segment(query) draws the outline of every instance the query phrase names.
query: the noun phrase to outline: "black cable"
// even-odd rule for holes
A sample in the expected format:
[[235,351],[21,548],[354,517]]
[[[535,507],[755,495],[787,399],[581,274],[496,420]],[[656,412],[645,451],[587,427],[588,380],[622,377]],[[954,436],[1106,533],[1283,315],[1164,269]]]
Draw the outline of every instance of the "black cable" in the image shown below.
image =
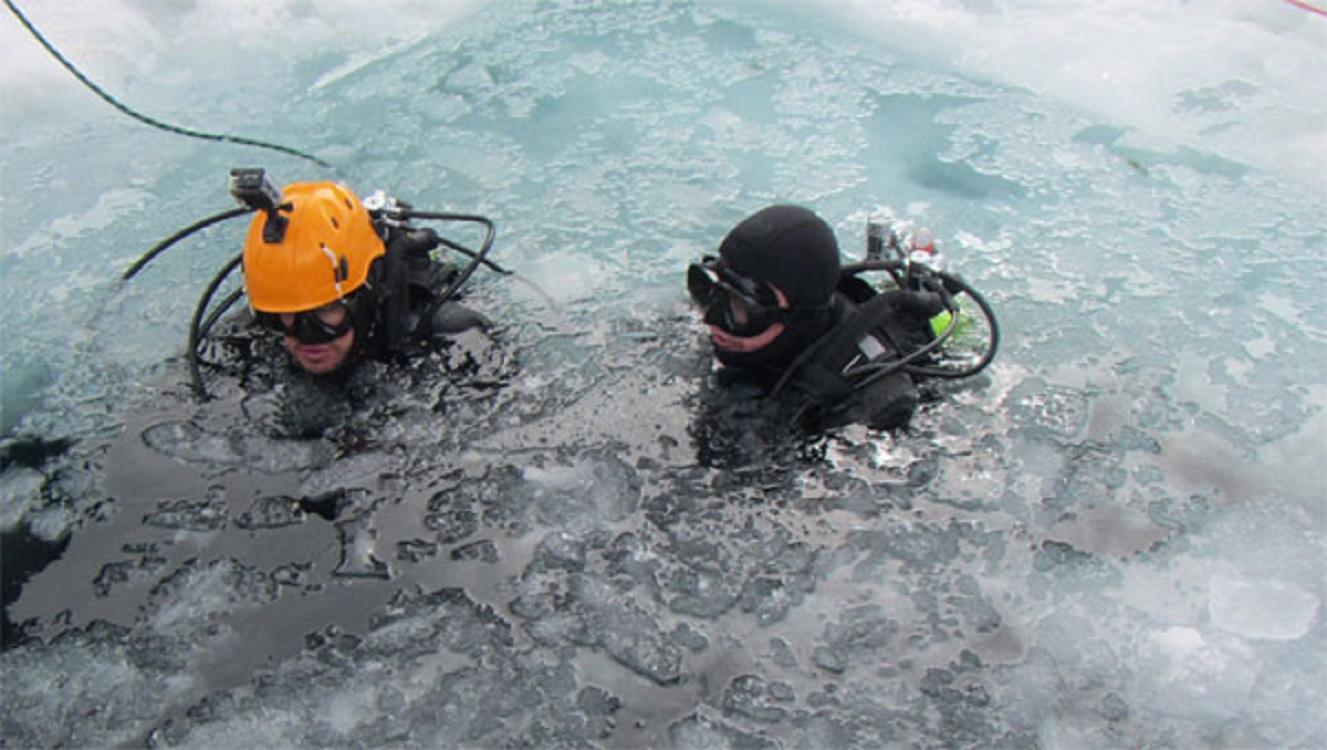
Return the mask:
[[[960,278],[943,271],[929,271],[940,279],[949,293],[965,293],[975,301],[989,325],[988,345],[982,358],[972,366],[962,370],[914,365],[907,367],[908,372],[922,376],[956,379],[975,375],[989,365],[997,352],[999,341],[999,330],[994,311],[982,295]],[[864,261],[843,266],[842,271],[843,275],[854,275],[863,271],[887,271],[898,281],[898,272],[906,271],[907,266],[903,261],[892,259],[881,259]],[[953,330],[957,312],[952,310],[950,324],[940,338],[947,338],[949,333]],[[914,358],[910,354],[908,362]],[[879,378],[873,374],[872,380]]]
[[199,346],[217,320],[244,295],[244,288],[240,287],[232,291],[207,317],[198,328],[196,343],[190,345],[187,357],[189,362],[192,386],[196,398],[203,401],[208,395],[202,384],[201,375],[201,366],[202,362],[199,356]]
[[4,0],[5,4],[21,23],[44,48],[72,74],[91,91],[119,111],[147,125],[172,133],[206,140],[252,146],[269,149],[311,161],[325,168],[331,169],[332,165],[314,156],[286,146],[233,135],[208,133],[189,129],[162,122],[137,112],[117,100],[89,79],[59,52],[35,27],[11,0]]
[[175,243],[193,233],[213,224],[247,213],[252,209],[246,207],[236,208],[203,219],[179,231],[162,241],[142,255],[122,276],[122,281],[127,281],[133,277],[152,260]]
[[942,279],[947,288],[951,286],[972,298],[988,322],[988,344],[981,358],[971,366],[961,369],[913,364],[916,360],[937,350],[952,334],[956,328],[959,316],[959,309],[947,299],[945,308],[950,314],[948,325],[935,339],[901,359],[888,362],[867,364],[844,374],[850,377],[868,375],[854,385],[858,388],[864,387],[894,372],[901,370],[913,375],[946,379],[960,379],[973,376],[985,369],[993,360],[998,348],[999,340],[998,325],[993,310],[982,296],[977,291],[957,277],[943,272],[933,272]]

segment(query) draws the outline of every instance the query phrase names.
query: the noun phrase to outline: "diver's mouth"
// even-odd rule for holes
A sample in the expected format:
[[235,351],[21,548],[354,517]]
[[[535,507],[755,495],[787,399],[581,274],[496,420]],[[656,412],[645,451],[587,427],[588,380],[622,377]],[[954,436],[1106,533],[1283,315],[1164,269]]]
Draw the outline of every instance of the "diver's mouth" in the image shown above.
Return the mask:
[[297,344],[290,347],[290,353],[297,363],[306,370],[316,373],[320,373],[330,371],[340,365],[340,359],[332,346],[325,344]]
[[709,326],[711,338],[716,348],[722,351],[734,353],[747,353],[756,351],[767,346],[780,336],[786,328],[783,323],[774,323],[760,333],[745,337],[732,334],[713,324]]

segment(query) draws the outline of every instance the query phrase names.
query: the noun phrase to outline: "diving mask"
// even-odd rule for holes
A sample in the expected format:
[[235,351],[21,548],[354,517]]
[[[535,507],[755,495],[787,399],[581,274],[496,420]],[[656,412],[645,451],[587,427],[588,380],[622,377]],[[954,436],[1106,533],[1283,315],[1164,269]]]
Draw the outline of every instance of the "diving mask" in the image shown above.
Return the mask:
[[704,256],[700,263],[692,263],[687,269],[687,286],[692,299],[705,310],[704,321],[736,336],[750,336],[765,330],[777,322],[783,322],[791,315],[791,311],[780,307],[772,287],[767,283],[756,281],[739,274],[712,256]]
[[353,328],[353,316],[349,307],[343,300],[312,310],[308,310],[294,313],[289,326],[282,317],[292,315],[288,313],[257,312],[257,320],[266,327],[293,338],[303,344],[310,345],[326,344],[343,336]]

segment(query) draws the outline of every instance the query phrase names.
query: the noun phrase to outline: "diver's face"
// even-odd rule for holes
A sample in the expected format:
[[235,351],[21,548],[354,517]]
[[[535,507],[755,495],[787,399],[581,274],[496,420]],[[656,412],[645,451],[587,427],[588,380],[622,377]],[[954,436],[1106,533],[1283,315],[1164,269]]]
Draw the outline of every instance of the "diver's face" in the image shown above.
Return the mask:
[[[758,351],[773,343],[787,328],[783,322],[774,322],[763,330],[746,336],[736,335],[714,324],[709,325],[711,339],[717,350],[734,353],[746,353]],[[752,315],[742,301],[734,296],[729,296],[727,300],[729,315],[739,328],[746,325]],[[786,296],[777,285],[768,284],[778,302],[778,308],[786,310],[791,308]]]
[[[288,332],[295,326],[295,314],[280,314],[281,325],[288,331],[283,338],[283,344],[297,364],[304,370],[313,374],[324,374],[334,371],[345,363],[354,345],[354,328],[350,327],[340,336],[322,343],[304,343]],[[349,312],[344,304],[334,303],[320,308],[313,312],[321,322],[332,328],[340,327],[346,322]]]

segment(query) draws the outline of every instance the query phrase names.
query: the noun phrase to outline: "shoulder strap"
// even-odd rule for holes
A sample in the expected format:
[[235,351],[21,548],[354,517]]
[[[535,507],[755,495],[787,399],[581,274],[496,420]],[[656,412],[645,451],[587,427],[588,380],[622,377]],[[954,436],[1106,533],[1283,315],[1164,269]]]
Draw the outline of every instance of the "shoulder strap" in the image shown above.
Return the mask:
[[789,383],[808,394],[813,400],[825,403],[838,402],[855,392],[855,385],[844,373],[854,365],[874,360],[896,351],[895,346],[880,332],[894,311],[892,301],[885,295],[876,295],[858,306],[815,345],[816,353],[793,372]]
[[370,345],[375,357],[384,357],[404,350],[417,321],[417,316],[412,317],[411,282],[416,256],[422,255],[427,261],[427,248],[420,249],[421,242],[416,233],[404,228],[392,226],[386,229],[385,253],[374,265],[371,333],[373,340]]

